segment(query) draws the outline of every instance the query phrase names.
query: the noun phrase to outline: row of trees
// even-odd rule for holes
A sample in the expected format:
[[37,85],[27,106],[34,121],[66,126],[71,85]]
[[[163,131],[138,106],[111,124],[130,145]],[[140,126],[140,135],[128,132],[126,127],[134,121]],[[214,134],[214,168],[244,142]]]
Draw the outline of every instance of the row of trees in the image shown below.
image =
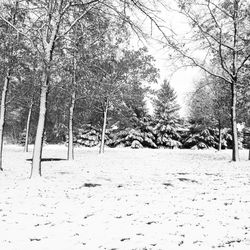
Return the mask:
[[[93,121],[103,115],[103,131],[101,152],[103,152],[105,134],[108,112],[125,114],[119,110],[126,110],[127,116],[134,112],[142,112],[139,106],[144,104],[144,96],[148,89],[142,85],[146,82],[155,82],[158,76],[158,71],[153,65],[153,59],[144,48],[134,51],[128,49],[129,27],[139,34],[139,28],[133,18],[133,12],[142,13],[147,17],[154,17],[154,12],[143,3],[131,1],[103,1],[99,0],[87,1],[78,0],[40,1],[15,0],[1,2],[0,26],[1,52],[1,79],[3,83],[2,88],[0,127],[0,169],[2,169],[3,128],[6,111],[10,120],[10,115],[23,121],[23,115],[27,114],[26,133],[26,150],[27,146],[30,123],[36,128],[31,176],[41,176],[41,167],[42,145],[46,136],[44,127],[59,130],[65,125],[66,116],[68,120],[68,159],[73,159],[73,118],[81,123],[85,121]],[[77,113],[79,117],[75,116],[75,109],[79,109]],[[32,123],[32,119],[37,120],[37,124]],[[13,125],[13,121],[8,124]]]
[[[119,121],[119,127],[131,126],[133,118],[142,119],[146,116],[145,97],[150,91],[146,84],[157,82],[159,72],[154,66],[154,60],[144,48],[134,51],[129,49],[130,30],[135,31],[137,35],[142,34],[135,17],[145,16],[162,35],[160,42],[169,48],[172,58],[181,59],[182,65],[200,67],[208,76],[199,86],[206,96],[211,96],[210,103],[205,104],[217,112],[208,112],[218,123],[222,128],[228,118],[224,116],[229,108],[233,143],[233,160],[239,160],[238,147],[237,120],[240,116],[235,113],[247,106],[249,85],[249,66],[250,50],[249,27],[250,23],[249,2],[242,0],[233,0],[220,2],[209,0],[175,1],[175,6],[166,5],[165,1],[159,1],[157,5],[182,15],[188,22],[191,28],[189,33],[185,33],[184,39],[176,32],[169,30],[167,35],[158,18],[154,1],[100,0],[53,0],[49,1],[17,0],[5,1],[1,1],[0,27],[0,61],[1,65],[0,76],[2,87],[0,123],[0,170],[2,165],[3,126],[6,119],[8,129],[19,127],[21,131],[26,127],[26,149],[28,141],[28,134],[33,133],[35,137],[31,176],[40,176],[43,139],[50,141],[66,134],[61,132],[66,129],[68,133],[68,159],[73,159],[73,122],[76,127],[84,123],[91,123],[102,127],[102,134],[100,152],[103,152],[107,121],[111,125]],[[155,118],[164,124],[174,124],[179,107],[175,103],[175,94],[165,81],[162,88],[168,88],[168,92],[155,99]],[[203,107],[197,103],[202,102],[202,98],[192,103],[193,110]],[[230,105],[220,104],[230,97]],[[165,98],[171,102],[160,102]],[[214,86],[209,89],[203,85]],[[12,125],[15,120],[16,126]]]
[[[205,73],[216,80],[218,88],[224,91],[224,88],[229,89],[230,103],[230,120],[233,140],[232,161],[239,161],[237,126],[238,119],[237,110],[238,97],[241,97],[241,89],[249,88],[249,79],[248,75],[250,58],[250,35],[249,31],[250,21],[250,5],[249,1],[243,0],[218,1],[212,0],[193,0],[191,1],[177,0],[175,7],[170,7],[171,11],[181,14],[181,17],[189,24],[190,32],[185,31],[184,38],[174,34],[170,39],[163,33],[162,42],[166,41],[167,45],[171,47],[174,51],[175,58],[178,57],[182,59],[182,64],[187,66],[198,67]],[[227,93],[222,93],[224,98]],[[244,105],[248,105],[245,101]]]
[[[231,97],[231,91],[228,85],[224,81],[224,83],[212,76],[205,76],[196,83],[194,94],[193,92],[189,100],[189,120],[193,127],[199,128],[201,130],[206,129],[204,128],[216,129],[218,130],[219,142],[219,150],[221,149],[222,141],[222,137],[230,131],[229,129],[231,126]],[[247,131],[246,128],[250,126],[249,111],[250,111],[249,106],[249,84],[248,84],[238,90],[238,98],[236,106],[237,112],[237,120],[238,126],[242,128],[238,131],[237,135],[239,135],[243,132]]]

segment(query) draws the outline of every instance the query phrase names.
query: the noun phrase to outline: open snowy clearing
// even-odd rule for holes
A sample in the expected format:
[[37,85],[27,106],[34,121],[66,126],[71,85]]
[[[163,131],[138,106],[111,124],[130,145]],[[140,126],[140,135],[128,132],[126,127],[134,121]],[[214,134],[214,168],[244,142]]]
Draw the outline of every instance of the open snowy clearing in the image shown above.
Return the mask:
[[16,146],[4,146],[4,172],[0,174],[0,250],[13,250],[43,249],[47,250],[110,249],[160,249],[164,250],[181,249],[250,249],[250,161],[247,160],[248,151],[241,151],[241,163],[230,162],[231,155],[230,151],[217,152],[213,150],[196,151],[186,150],[157,150],[143,149],[139,150],[123,149],[107,149],[105,155],[99,156],[96,149],[77,148],[75,152],[76,161],[72,162],[65,161],[66,155],[66,146],[44,146],[43,157],[47,159],[42,164],[43,179],[29,180],[31,162],[25,160],[31,158],[31,153],[23,153],[23,148]]

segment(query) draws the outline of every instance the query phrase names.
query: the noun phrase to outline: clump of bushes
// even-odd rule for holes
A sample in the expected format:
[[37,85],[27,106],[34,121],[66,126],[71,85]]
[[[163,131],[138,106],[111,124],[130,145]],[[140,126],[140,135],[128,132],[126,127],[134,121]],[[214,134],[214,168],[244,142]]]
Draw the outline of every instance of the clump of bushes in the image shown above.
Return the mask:
[[[219,130],[217,129],[192,126],[185,128],[171,124],[164,123],[160,121],[156,122],[153,122],[149,119],[145,119],[140,121],[132,128],[119,129],[119,128],[106,130],[105,143],[108,147],[121,147],[142,148],[144,147],[149,148],[169,148],[204,149],[213,148],[218,149],[219,145]],[[101,138],[101,130],[89,125],[75,131],[74,143],[82,146],[91,147],[97,146],[100,142]],[[221,132],[221,149],[232,148],[232,138],[230,129],[223,129]],[[239,147],[246,146],[246,139],[243,140],[244,136],[239,136]]]
[[155,125],[156,137],[156,145],[157,143],[158,147],[169,148],[181,148],[182,146],[181,140],[181,136],[177,129],[169,124],[165,124],[159,123]]
[[[213,148],[218,149],[219,147],[219,129],[207,128],[191,127],[186,135],[182,137],[183,148],[192,149],[204,149]],[[221,148],[224,149],[231,149],[232,147],[232,137],[230,129],[222,129],[221,132]],[[240,135],[239,138],[239,147],[242,147],[242,140]]]
[[212,148],[218,148],[218,144],[219,138],[217,138],[217,136],[215,132],[215,130],[209,129],[204,129],[200,131],[196,129],[191,129],[189,135],[185,138],[183,140],[183,147],[186,148],[193,148],[202,149],[214,147]]
[[248,149],[250,149],[250,128],[246,128],[242,131],[243,133],[243,141],[242,139],[243,147],[244,147]]
[[80,145],[82,145],[88,147],[93,147],[99,144],[100,138],[100,131],[97,129],[89,125],[84,128],[78,129],[78,130],[75,134],[74,139],[74,143]]
[[[105,144],[110,147],[123,147],[140,148],[144,147],[151,148],[158,148],[162,147],[167,148],[178,148],[182,147],[181,136],[175,127],[168,124],[156,123],[152,122],[149,118],[145,118],[140,121],[132,128],[119,129],[113,130],[111,129],[106,131]],[[101,130],[97,129],[90,125],[80,129],[75,133],[74,143],[85,146],[90,147],[96,146],[100,143],[101,137]]]

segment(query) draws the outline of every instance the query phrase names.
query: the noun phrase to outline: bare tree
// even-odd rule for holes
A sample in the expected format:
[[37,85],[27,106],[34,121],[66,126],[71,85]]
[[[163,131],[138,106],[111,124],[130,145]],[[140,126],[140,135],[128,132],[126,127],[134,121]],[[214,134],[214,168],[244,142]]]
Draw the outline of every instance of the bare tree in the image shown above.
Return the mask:
[[32,100],[29,106],[27,120],[26,124],[26,128],[25,139],[24,152],[28,152],[29,140],[29,134],[31,119],[32,110],[33,106],[33,100]]
[[6,78],[5,76],[4,85],[2,91],[1,102],[0,119],[0,169],[2,172],[3,168],[2,165],[2,161],[3,143],[3,131],[5,118],[6,104],[6,98],[9,85],[10,79],[10,73],[9,69]]
[[[100,0],[93,0],[88,2],[61,0],[57,1],[51,0],[53,1],[22,1],[22,8],[26,10],[26,26],[20,31],[14,24],[9,22],[10,21],[0,14],[0,18],[14,28],[30,42],[31,46],[35,47],[38,52],[41,59],[40,67],[42,70],[42,82],[40,91],[40,101],[39,116],[37,128],[35,144],[33,154],[31,176],[41,176],[41,166],[42,148],[45,120],[47,96],[48,90],[50,83],[51,71],[53,67],[53,57],[55,49],[59,40],[64,38],[67,34],[82,17],[87,14],[90,10]],[[72,20],[72,15],[69,15],[73,8],[78,8],[78,12]],[[67,19],[67,27],[65,24],[65,19],[71,18],[70,25]]]
[[50,0],[52,1],[42,0],[38,1],[34,0],[24,0],[19,3],[24,11],[25,9],[23,17],[25,20],[22,27],[18,27],[1,13],[0,14],[0,19],[16,30],[19,35],[26,39],[26,41],[32,48],[36,49],[40,60],[39,70],[42,70],[42,75],[40,91],[40,99],[39,116],[34,147],[31,173],[31,177],[41,176],[41,164],[43,137],[44,133],[46,110],[47,96],[51,80],[51,75],[55,66],[54,56],[56,50],[62,41],[77,23],[93,9],[97,8],[107,15],[111,18],[118,18],[129,24],[130,27],[138,34],[143,34],[139,22],[136,24],[135,19],[140,20],[137,15],[138,12],[147,17],[156,17],[156,14],[153,9],[148,7],[152,4],[154,4],[154,0],[151,0],[147,2],[142,1],[136,1],[118,0],[114,1],[108,0]]
[[210,75],[220,79],[230,85],[231,91],[231,121],[233,141],[232,161],[239,161],[239,156],[237,130],[237,117],[236,113],[237,93],[237,87],[243,76],[243,69],[250,58],[249,42],[250,36],[248,30],[250,24],[249,15],[249,2],[242,0],[219,1],[213,0],[198,0],[192,1],[176,0],[177,8],[171,10],[182,15],[189,24],[191,28],[190,32],[185,32],[185,37],[181,38],[172,32],[172,36],[167,36],[163,29],[155,22],[154,23],[164,36],[165,44],[175,51],[177,57],[186,60],[186,65],[198,67]]
[[224,128],[228,128],[230,123],[230,89],[228,84],[217,78],[205,75],[204,78],[200,79],[195,87],[195,91],[190,97],[190,102],[189,107],[190,111],[189,113],[191,121],[206,128],[210,127],[218,129],[219,134],[218,149],[220,152],[222,144],[222,132]]
[[17,18],[19,7],[19,1],[15,0],[15,1],[8,3],[3,2],[1,6],[5,11],[5,19],[8,19],[8,24],[2,23],[1,27],[2,39],[5,39],[1,43],[3,44],[1,53],[2,61],[2,65],[4,77],[4,81],[2,89],[1,97],[0,112],[0,170],[3,170],[2,164],[3,142],[3,136],[5,119],[6,109],[6,103],[7,95],[12,76],[13,70],[16,64],[14,62],[17,52],[17,44],[18,34],[13,28],[17,23]]

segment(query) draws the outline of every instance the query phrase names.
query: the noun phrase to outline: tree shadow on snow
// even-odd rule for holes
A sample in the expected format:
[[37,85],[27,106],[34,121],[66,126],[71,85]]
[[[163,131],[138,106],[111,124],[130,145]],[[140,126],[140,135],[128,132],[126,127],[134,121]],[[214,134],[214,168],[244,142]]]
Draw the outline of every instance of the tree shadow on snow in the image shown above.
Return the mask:
[[[66,161],[66,159],[60,158],[42,158],[41,160],[42,162],[53,161]],[[26,159],[26,161],[31,161],[32,163],[32,158],[30,159]]]

